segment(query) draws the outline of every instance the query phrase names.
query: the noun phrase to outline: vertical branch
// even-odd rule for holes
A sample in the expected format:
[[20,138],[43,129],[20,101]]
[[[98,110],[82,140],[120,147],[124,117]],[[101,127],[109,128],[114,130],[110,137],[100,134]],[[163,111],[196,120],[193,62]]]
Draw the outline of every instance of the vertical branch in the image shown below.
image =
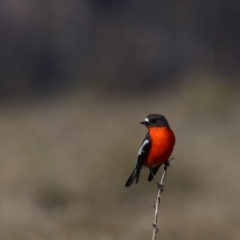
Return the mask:
[[[164,171],[162,176],[160,184],[156,182],[156,186],[157,186],[159,190],[158,191],[156,202],[154,207],[155,207],[153,222],[152,227],[153,227],[153,231],[152,240],[156,240],[156,234],[157,234],[159,230],[157,226],[158,216],[159,205],[161,201],[161,195],[164,190],[164,184],[167,168],[170,166],[169,163],[170,162],[166,163],[164,167]],[[169,162],[171,160],[170,158]]]

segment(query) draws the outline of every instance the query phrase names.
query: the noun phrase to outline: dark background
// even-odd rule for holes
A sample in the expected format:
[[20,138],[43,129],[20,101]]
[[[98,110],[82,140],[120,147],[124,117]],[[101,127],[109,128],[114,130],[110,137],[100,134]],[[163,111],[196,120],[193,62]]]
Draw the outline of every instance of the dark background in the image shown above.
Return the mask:
[[177,142],[173,155],[174,159],[168,173],[159,215],[159,239],[231,239],[240,239],[240,210],[239,206],[240,196],[239,180],[240,106],[239,85],[240,69],[240,1],[200,1],[86,0],[41,0],[1,0],[0,5],[0,201],[0,239],[22,240],[55,239],[150,239],[153,209],[149,208],[155,200],[158,191],[153,183],[146,183],[147,171],[143,170],[139,184],[127,190],[124,185],[134,166],[138,148],[146,132],[138,123],[150,113],[161,113],[165,115],[176,135]]

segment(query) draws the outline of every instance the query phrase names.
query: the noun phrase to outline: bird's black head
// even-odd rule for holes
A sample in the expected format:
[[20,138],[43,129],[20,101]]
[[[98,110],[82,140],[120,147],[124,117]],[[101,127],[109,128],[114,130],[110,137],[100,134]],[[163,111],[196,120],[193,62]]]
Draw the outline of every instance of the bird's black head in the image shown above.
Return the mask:
[[149,114],[144,120],[144,121],[139,123],[146,125],[148,127],[169,127],[168,121],[167,120],[163,115],[157,114]]

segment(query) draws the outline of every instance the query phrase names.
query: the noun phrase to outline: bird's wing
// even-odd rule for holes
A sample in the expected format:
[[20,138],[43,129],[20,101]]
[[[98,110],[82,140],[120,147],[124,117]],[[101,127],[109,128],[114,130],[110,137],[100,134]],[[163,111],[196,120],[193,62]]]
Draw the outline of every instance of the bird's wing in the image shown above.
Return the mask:
[[140,172],[144,162],[146,159],[150,150],[151,144],[151,140],[149,134],[147,134],[142,143],[139,150],[136,162],[136,165],[132,173],[127,181],[125,185],[126,187],[130,187],[136,179],[136,183],[137,183],[139,178]]
[[142,143],[138,152],[138,154],[136,162],[136,168],[137,172],[136,183],[137,183],[139,178],[140,172],[145,160],[146,160],[147,157],[151,147],[151,141],[149,133],[148,132]]

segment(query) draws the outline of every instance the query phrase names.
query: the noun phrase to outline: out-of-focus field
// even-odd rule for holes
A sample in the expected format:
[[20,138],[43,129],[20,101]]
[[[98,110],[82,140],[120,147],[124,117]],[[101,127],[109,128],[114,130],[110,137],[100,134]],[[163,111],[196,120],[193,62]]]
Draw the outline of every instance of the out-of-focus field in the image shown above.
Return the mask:
[[157,92],[153,95],[144,97],[122,98],[90,93],[74,93],[49,99],[1,105],[0,125],[1,141],[0,150],[0,240],[63,240],[96,239],[100,240],[151,239],[151,227],[153,211],[151,207],[156,198],[157,190],[154,184],[146,181],[148,170],[142,172],[139,184],[128,189],[123,186],[133,168],[137,152],[146,131],[139,123],[148,113],[162,113],[168,118],[170,125],[175,132],[177,141],[173,155],[175,159],[172,163],[166,178],[166,190],[163,194],[159,215],[159,228],[158,239],[181,240],[189,239],[200,240],[204,239],[221,240],[229,239],[234,240],[240,239],[240,176],[240,102],[239,89],[233,89],[229,86],[218,81],[197,81],[187,83],[173,92]]

